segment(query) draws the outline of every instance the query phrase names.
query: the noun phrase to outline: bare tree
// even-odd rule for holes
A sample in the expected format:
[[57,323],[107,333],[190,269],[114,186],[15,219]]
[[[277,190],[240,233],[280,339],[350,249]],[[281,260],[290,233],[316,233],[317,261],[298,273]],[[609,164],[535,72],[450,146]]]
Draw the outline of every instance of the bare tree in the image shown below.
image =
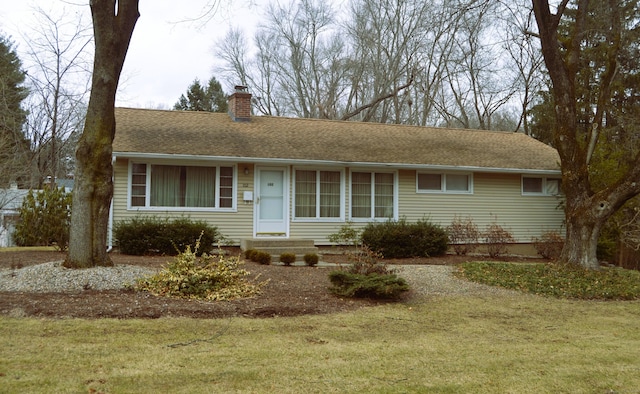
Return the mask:
[[93,23],[95,46],[94,63],[90,98],[83,132],[76,149],[76,174],[74,187],[69,248],[65,266],[79,268],[101,265],[112,265],[106,248],[109,211],[113,192],[112,173],[112,145],[115,134],[115,97],[121,72],[135,25],[139,17],[138,0],[92,0],[90,4]]
[[92,40],[90,28],[77,14],[73,21],[67,17],[67,10],[63,9],[57,16],[37,7],[35,12],[38,22],[30,33],[25,36],[28,47],[28,54],[34,66],[29,72],[31,91],[27,132],[31,141],[37,175],[37,183],[40,188],[44,179],[47,175],[52,182],[68,173],[69,166],[63,164],[69,160],[63,154],[68,153],[67,144],[73,141],[72,134],[78,133],[84,121],[91,69],[91,65],[87,58],[90,54],[90,44]]
[[517,3],[502,3],[501,24],[505,28],[500,30],[503,40],[503,49],[510,59],[510,69],[515,74],[516,82],[516,96],[520,105],[517,125],[515,127],[514,131],[522,130],[526,135],[531,135],[529,124],[529,111],[534,104],[536,96],[545,86],[543,70],[544,62],[540,49],[539,41],[536,36],[532,33],[535,22],[531,8]]
[[453,41],[454,48],[445,65],[446,71],[446,82],[442,87],[442,94],[437,107],[447,126],[468,128],[493,129],[493,116],[510,102],[516,91],[517,81],[508,71],[509,68],[505,57],[501,55],[501,42],[497,32],[499,28],[495,15],[501,11],[499,3],[483,1],[468,2],[466,10],[460,13],[457,19],[457,27]]

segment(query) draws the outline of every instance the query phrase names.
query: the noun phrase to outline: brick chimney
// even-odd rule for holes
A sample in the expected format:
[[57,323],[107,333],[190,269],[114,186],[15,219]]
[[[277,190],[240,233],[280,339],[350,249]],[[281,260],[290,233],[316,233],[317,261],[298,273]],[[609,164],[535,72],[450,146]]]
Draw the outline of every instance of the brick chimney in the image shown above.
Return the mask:
[[229,97],[228,104],[228,108],[229,114],[232,120],[238,122],[249,122],[251,115],[251,99],[252,95],[248,92],[248,88],[245,86],[237,85],[234,89],[234,93]]

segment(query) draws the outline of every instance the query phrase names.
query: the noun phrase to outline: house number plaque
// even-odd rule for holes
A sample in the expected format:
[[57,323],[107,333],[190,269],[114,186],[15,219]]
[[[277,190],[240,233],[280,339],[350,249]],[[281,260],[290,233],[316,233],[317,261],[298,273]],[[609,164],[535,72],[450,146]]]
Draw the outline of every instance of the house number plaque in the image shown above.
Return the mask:
[[268,183],[269,188],[270,187],[273,187],[274,185],[274,183]]

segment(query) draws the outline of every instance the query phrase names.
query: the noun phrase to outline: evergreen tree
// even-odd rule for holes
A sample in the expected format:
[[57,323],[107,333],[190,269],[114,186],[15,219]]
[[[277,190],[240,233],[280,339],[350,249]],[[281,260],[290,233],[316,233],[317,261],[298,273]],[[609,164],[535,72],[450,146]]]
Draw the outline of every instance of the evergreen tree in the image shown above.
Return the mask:
[[24,85],[26,73],[22,69],[22,64],[15,51],[12,42],[7,38],[0,35],[0,188],[14,181],[25,184],[28,180],[28,155],[30,146],[29,142],[25,137],[22,129],[26,118],[26,112],[21,106],[22,101],[28,96],[28,91]]
[[227,96],[224,92],[221,85],[214,76],[209,81],[207,86],[203,87],[197,77],[187,90],[187,96],[182,95],[174,106],[176,110],[196,111],[215,112],[227,112]]

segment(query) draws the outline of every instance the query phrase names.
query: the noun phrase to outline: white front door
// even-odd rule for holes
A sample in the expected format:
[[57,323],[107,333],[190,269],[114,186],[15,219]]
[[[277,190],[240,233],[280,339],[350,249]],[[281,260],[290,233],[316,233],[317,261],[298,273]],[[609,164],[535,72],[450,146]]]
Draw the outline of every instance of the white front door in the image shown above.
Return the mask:
[[285,168],[259,168],[257,171],[257,176],[256,189],[257,193],[255,214],[256,216],[256,236],[287,236],[288,221],[287,172]]

